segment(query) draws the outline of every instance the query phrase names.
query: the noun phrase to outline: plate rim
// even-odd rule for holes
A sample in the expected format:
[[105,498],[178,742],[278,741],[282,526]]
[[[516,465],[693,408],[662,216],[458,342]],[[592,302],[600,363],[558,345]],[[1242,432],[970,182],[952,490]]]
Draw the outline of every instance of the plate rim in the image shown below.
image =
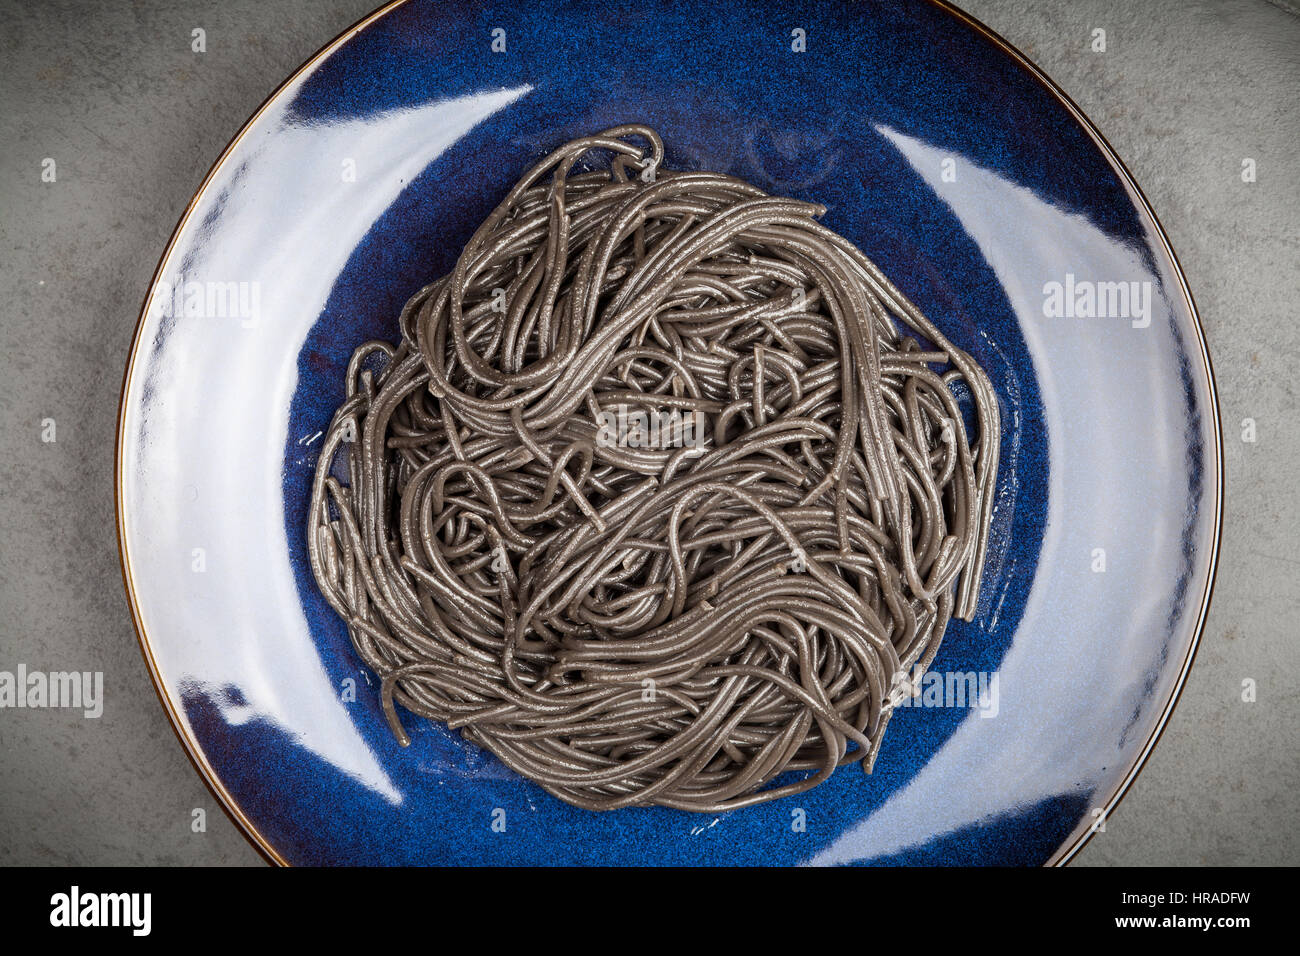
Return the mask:
[[[231,138],[203,178],[174,227],[152,275],[135,324],[119,394],[113,469],[114,507],[119,563],[137,642],[148,669],[151,683],[172,729],[195,770],[226,815],[235,823],[249,843],[271,864],[287,867],[292,865],[258,829],[230,793],[192,735],[186,732],[158,665],[141,614],[127,545],[123,479],[126,413],[132,377],[143,343],[143,331],[153,294],[183,232],[201,199],[234,150],[273,103],[292,85],[363,30],[408,1],[390,0],[335,36],[276,86]],[[1224,455],[1220,402],[1205,333],[1188,281],[1164,227],[1130,170],[1094,123],[1057,83],[1016,47],[977,18],[946,0],[924,0],[983,37],[1047,91],[1079,124],[1117,174],[1141,212],[1149,216],[1157,239],[1167,256],[1190,315],[1196,338],[1195,353],[1201,360],[1209,397],[1208,417],[1213,437],[1214,509],[1206,579],[1193,632],[1176,679],[1153,730],[1102,807],[1098,819],[1107,820],[1130,789],[1163,734],[1177,706],[1203,636],[1216,581],[1221,545],[1224,508]],[[1097,830],[1084,820],[1042,865],[1046,867],[1065,866],[1082,850]]]

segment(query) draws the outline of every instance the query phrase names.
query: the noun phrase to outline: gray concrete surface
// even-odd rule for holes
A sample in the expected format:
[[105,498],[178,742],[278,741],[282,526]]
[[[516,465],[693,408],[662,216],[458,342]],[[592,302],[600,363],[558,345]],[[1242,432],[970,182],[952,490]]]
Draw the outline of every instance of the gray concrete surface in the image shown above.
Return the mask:
[[[97,721],[58,710],[0,710],[0,864],[258,864],[261,859],[213,802],[170,731],[138,652],[121,585],[113,520],[112,464],[115,421],[121,376],[141,298],[172,228],[209,166],[262,99],[303,60],[370,9],[371,0],[23,4],[0,0],[0,506],[0,668],[103,670],[108,706]],[[1294,476],[1300,464],[1296,385],[1289,363],[1300,347],[1294,311],[1300,299],[1300,15],[1291,1],[967,0],[963,5],[1042,66],[1088,113],[1134,172],[1163,221],[1197,297],[1217,371],[1226,431],[1227,507],[1221,569],[1203,645],[1176,713],[1134,789],[1075,865],[1300,863],[1300,759],[1300,648],[1295,627],[1300,555],[1291,543],[1300,515]],[[41,183],[41,162],[55,157],[58,183]],[[1108,32],[1104,55],[1089,50],[1092,28]],[[207,53],[189,49],[194,27],[206,29]],[[1256,159],[1258,181],[1241,182],[1241,161]],[[193,809],[207,809],[207,832],[191,831]],[[1240,441],[1245,417],[1257,422],[1257,442]],[[1258,682],[1257,702],[1240,699],[1246,678]],[[56,442],[42,442],[42,420],[55,419]]]

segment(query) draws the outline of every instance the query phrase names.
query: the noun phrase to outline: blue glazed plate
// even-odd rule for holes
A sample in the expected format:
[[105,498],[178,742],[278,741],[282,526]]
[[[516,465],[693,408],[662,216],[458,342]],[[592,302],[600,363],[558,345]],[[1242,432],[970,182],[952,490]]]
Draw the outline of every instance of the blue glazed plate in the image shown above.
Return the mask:
[[[122,396],[116,477],[123,573],[145,656],[170,719],[198,769],[251,839],[275,861],[298,864],[892,864],[1041,864],[1067,861],[1110,812],[1156,741],[1188,672],[1206,610],[1217,550],[1222,479],[1218,415],[1208,356],[1185,281],[1153,213],[1111,150],[1065,96],[1005,43],[958,11],[930,2],[780,8],[766,3],[573,3],[550,15],[492,5],[411,1],[382,9],[319,53],[265,103],[213,168],[170,241],[139,322]],[[341,398],[347,357],[364,339],[397,339],[396,315],[412,291],[448,270],[471,231],[530,163],[562,141],[627,122],[649,123],[664,136],[669,167],[715,169],[829,208],[824,222],[859,245],[954,341],[981,361],[997,389],[1004,425],[994,523],[977,620],[953,623],[920,699],[892,720],[873,776],[848,767],[811,793],[715,817],[650,807],[593,815],[560,802],[444,728],[407,715],[413,746],[398,747],[377,704],[377,681],[355,659],[344,627],[318,594],[305,558],[304,517],[321,432]]]

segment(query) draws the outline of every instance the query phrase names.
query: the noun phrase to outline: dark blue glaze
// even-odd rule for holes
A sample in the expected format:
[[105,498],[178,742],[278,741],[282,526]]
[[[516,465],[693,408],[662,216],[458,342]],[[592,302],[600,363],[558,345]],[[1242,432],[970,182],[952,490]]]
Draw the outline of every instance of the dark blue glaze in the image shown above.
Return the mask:
[[[1110,160],[1052,92],[988,39],[939,6],[923,2],[786,7],[754,3],[565,4],[558,13],[413,0],[371,23],[284,90],[231,151],[175,240],[170,259],[187,276],[256,277],[277,307],[252,344],[233,331],[225,345],[186,344],[194,322],[148,315],[122,441],[141,450],[124,458],[124,510],[145,640],[152,645],[162,685],[209,771],[263,842],[290,863],[791,864],[810,862],[1042,864],[1076,841],[1160,721],[1195,638],[1215,512],[1213,412],[1193,315],[1153,223]],[[342,623],[319,595],[307,563],[303,534],[318,433],[343,397],[343,371],[354,347],[369,338],[397,339],[396,314],[411,292],[451,267],[463,242],[530,162],[569,138],[628,122],[648,123],[664,136],[669,167],[727,171],[772,191],[824,203],[826,224],[854,241],[958,344],[976,356],[996,385],[1004,421],[995,519],[978,620],[952,623],[933,669],[1018,674],[1006,697],[1016,708],[985,722],[972,708],[907,708],[892,720],[873,776],[848,767],[808,794],[715,817],[654,808],[594,814],[561,803],[446,729],[404,713],[412,747],[395,745],[376,702],[377,683],[355,658]],[[220,504],[223,485],[182,447],[207,413],[149,409],[185,401],[189,379],[165,371],[221,362],[210,348],[228,348],[265,364],[267,350],[293,349],[277,410],[283,454],[259,446],[276,433],[254,403],[226,404],[259,456],[278,455],[283,533],[264,533]],[[1022,628],[1049,521],[1054,446],[1098,461],[1091,478],[1056,475],[1058,514],[1103,512],[1115,487],[1118,513],[1150,514],[1155,531],[1090,532],[1130,577],[1078,577],[1079,607],[1057,583],[1030,631]],[[1077,274],[1152,282],[1156,333],[1109,324],[1084,350],[1059,343],[1079,329],[1034,314],[1043,282],[1058,275],[1009,250],[1017,239]],[[145,555],[188,546],[171,526],[143,515],[143,500],[197,487],[190,539],[226,536],[248,563],[193,582]],[[1121,425],[1164,437],[1128,437],[1156,457],[1172,433],[1183,450],[1174,486],[1125,482],[1126,469],[1152,470],[1126,450],[1107,456],[1083,433],[1116,434]],[[1157,411],[1135,416],[1111,389],[1090,399],[1063,359],[1104,370],[1148,351],[1177,363],[1139,362],[1134,398]],[[297,639],[263,595],[231,601],[230,588],[286,561],[305,623]],[[1114,692],[1091,727],[1076,702],[1057,708],[1066,680],[1104,653],[1119,667],[1090,677]],[[397,181],[384,164],[422,136],[477,108],[481,112]],[[1101,607],[1134,630],[1093,646],[1051,639],[1042,622],[1069,621],[1084,634]],[[307,695],[335,692],[352,677],[357,699],[325,712],[350,726],[348,747],[308,717]],[[316,202],[341,212],[292,244],[275,230]],[[178,622],[204,620],[217,636],[204,654],[179,649]],[[1048,570],[1069,582],[1067,560],[1088,571],[1089,555],[1062,545]],[[1123,610],[1168,592],[1157,629]],[[323,188],[346,158],[357,161],[357,182]],[[196,472],[161,474],[152,457],[167,454]],[[489,51],[492,28],[507,29],[507,54]],[[388,191],[369,215],[356,214],[359,198]],[[936,179],[946,157],[956,162],[957,184]],[[806,30],[808,52],[789,51],[793,28]],[[1141,563],[1140,550],[1164,551],[1181,560]],[[312,295],[277,287],[288,271]],[[807,832],[791,830],[794,809],[807,814]],[[490,828],[496,808],[506,811],[506,833]],[[1055,385],[1039,390],[1045,362]],[[216,367],[198,381],[223,382]]]

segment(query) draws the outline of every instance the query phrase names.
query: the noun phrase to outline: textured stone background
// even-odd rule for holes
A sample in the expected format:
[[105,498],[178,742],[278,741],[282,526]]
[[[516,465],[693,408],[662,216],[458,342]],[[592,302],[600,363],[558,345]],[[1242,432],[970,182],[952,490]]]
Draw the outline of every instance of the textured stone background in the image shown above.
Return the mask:
[[[0,710],[0,864],[258,864],[261,859],[214,803],[171,732],[137,649],[121,584],[113,519],[112,448],[121,377],[141,299],[171,230],[212,162],[264,97],[297,66],[379,0],[25,3],[0,0],[0,539],[0,668],[103,670],[109,703],[98,721],[55,710]],[[1212,613],[1195,666],[1163,739],[1123,804],[1076,864],[1300,864],[1300,759],[1300,647],[1296,632],[1300,456],[1293,358],[1300,350],[1295,310],[1300,300],[1300,7],[1291,1],[965,0],[964,7],[1019,47],[1076,100],[1126,161],[1162,219],[1197,297],[1217,372],[1226,437],[1226,528]],[[39,182],[43,157],[58,159],[57,185]],[[207,833],[190,833],[190,814],[198,806],[208,810]],[[1089,52],[1090,30],[1107,29],[1107,53]],[[1240,182],[1241,158],[1257,159],[1258,182]],[[40,442],[40,421],[56,418],[58,443]],[[1258,681],[1258,703],[1240,701],[1242,679]],[[190,30],[207,30],[207,53],[190,51]],[[1241,442],[1240,422],[1257,420],[1258,442]]]

